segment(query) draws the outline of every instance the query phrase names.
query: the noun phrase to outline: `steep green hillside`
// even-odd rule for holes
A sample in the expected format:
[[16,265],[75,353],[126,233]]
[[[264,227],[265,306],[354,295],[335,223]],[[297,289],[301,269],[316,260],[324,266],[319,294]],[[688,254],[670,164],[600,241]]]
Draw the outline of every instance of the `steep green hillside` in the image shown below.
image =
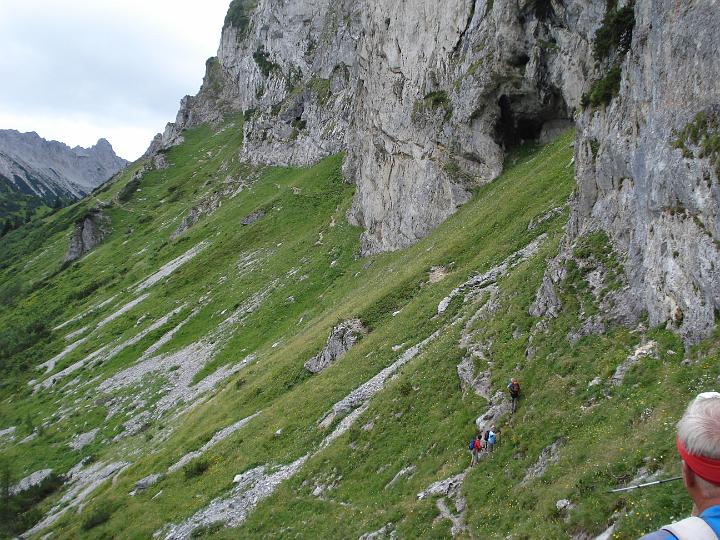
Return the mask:
[[[609,327],[603,334],[582,336],[578,329],[624,286],[619,264],[602,234],[588,234],[576,248],[560,293],[563,307],[556,319],[537,319],[528,314],[548,259],[557,253],[573,185],[571,133],[544,148],[524,147],[509,158],[504,175],[485,187],[429,237],[407,250],[364,259],[357,256],[360,231],[345,222],[354,187],[342,182],[340,154],[309,168],[255,168],[237,162],[243,118],[236,118],[217,131],[205,126],[185,133],[185,143],[166,154],[170,168],[145,171],[138,185],[127,188],[140,162],[97,196],[12,232],[0,241],[0,363],[0,431],[0,454],[3,486],[10,487],[34,471],[52,469],[52,474],[37,487],[13,496],[4,488],[0,535],[13,536],[48,518],[31,536],[54,532],[53,538],[130,538],[210,536],[221,538],[354,538],[381,529],[400,538],[446,538],[453,532],[468,538],[565,538],[599,534],[615,523],[615,538],[632,538],[688,511],[689,502],[673,484],[620,496],[606,494],[608,487],[626,484],[641,473],[676,474],[673,425],[690,397],[717,384],[720,368],[717,338],[687,353],[667,329]],[[73,223],[98,203],[111,203],[104,211],[113,229],[100,246],[75,264],[62,264]],[[302,365],[321,350],[336,323],[357,316],[369,332],[347,353],[319,374],[310,374]],[[464,473],[468,465],[467,441],[488,409],[502,436],[496,451],[448,488],[432,484]],[[519,376],[525,392],[516,415],[508,415],[504,389],[510,376]],[[192,207],[204,210],[190,229],[173,235]],[[477,389],[460,384],[458,365],[469,371]],[[569,499],[571,507],[558,510],[559,499]]]
[[[40,214],[48,212],[50,209],[45,202],[35,196],[23,193],[18,190],[9,182],[0,175],[0,236],[4,235],[11,230],[16,228]],[[58,201],[58,206],[63,202]]]

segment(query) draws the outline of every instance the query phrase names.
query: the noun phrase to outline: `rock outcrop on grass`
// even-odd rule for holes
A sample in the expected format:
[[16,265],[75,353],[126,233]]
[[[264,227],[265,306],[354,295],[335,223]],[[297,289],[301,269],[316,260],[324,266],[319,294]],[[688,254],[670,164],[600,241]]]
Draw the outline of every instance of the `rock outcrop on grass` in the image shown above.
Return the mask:
[[53,469],[44,469],[32,473],[24,478],[14,485],[9,487],[9,494],[12,496],[16,495],[31,488],[41,484],[52,475]]
[[313,373],[319,373],[328,367],[335,361],[340,358],[355,345],[358,340],[368,332],[359,319],[350,319],[339,324],[333,328],[324,347],[319,353],[304,364],[305,369]]
[[64,263],[72,262],[80,258],[89,252],[99,244],[104,239],[108,232],[108,227],[109,219],[104,216],[100,210],[95,210],[88,213],[76,222],[69,246],[64,257]]

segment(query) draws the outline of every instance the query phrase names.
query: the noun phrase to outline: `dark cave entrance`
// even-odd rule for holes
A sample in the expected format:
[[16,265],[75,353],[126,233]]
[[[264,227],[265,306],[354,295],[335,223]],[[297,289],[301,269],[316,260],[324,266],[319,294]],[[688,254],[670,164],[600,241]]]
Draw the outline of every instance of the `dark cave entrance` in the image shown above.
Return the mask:
[[539,102],[536,96],[520,95],[514,98],[505,94],[501,95],[498,101],[499,113],[495,126],[495,139],[506,151],[515,148],[528,141],[540,139],[544,127],[548,122],[560,120],[568,120],[567,107],[563,98],[557,93],[551,93],[545,95],[544,103]]
[[516,114],[513,110],[511,99],[506,95],[502,95],[498,102],[500,110],[500,115],[495,127],[496,133],[496,139],[507,149],[511,149],[517,147],[525,141],[538,139],[544,122],[542,118],[525,116]]

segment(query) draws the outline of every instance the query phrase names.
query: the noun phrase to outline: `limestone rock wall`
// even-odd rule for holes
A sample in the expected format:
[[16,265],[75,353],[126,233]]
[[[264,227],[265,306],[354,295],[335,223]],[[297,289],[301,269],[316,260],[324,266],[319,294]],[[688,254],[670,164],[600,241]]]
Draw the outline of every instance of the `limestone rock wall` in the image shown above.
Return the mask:
[[447,2],[371,0],[351,1],[307,0],[292,2],[261,0],[254,5],[238,0],[231,5],[217,57],[208,61],[204,84],[198,96],[184,98],[177,119],[152,145],[157,149],[182,141],[182,129],[206,122],[216,123],[230,112],[245,114],[243,159],[253,163],[305,165],[342,150],[346,151],[345,177],[359,188],[348,220],[365,228],[361,247],[365,254],[402,248],[420,239],[468,200],[471,188],[493,180],[501,171],[506,150],[526,138],[539,138],[548,129],[569,124],[593,66],[590,42],[606,8],[603,0],[519,2],[515,0],[451,0]]
[[[568,229],[568,241],[586,232],[601,229],[609,234],[615,246],[624,256],[636,314],[647,309],[651,325],[664,324],[677,328],[687,342],[695,342],[713,330],[720,305],[720,222],[719,149],[702,157],[702,138],[720,135],[717,122],[720,105],[720,56],[720,2],[709,0],[680,2],[673,0],[642,0],[635,5],[636,20],[631,48],[623,63],[620,93],[607,108],[586,112],[580,117],[576,148],[577,195]],[[698,145],[679,134],[699,115],[706,120],[706,128],[698,127]]]
[[[717,216],[719,158],[704,156],[702,147],[673,148],[674,130],[680,130],[701,113],[712,119],[718,116],[718,0],[646,0],[607,2],[603,0],[407,0],[339,0],[257,1],[233,0],[217,57],[209,60],[203,86],[198,96],[185,98],[176,122],[152,143],[155,150],[181,141],[184,128],[242,113],[245,120],[242,159],[255,163],[304,165],[345,150],[344,176],[358,187],[347,219],[364,228],[361,243],[363,255],[397,249],[421,239],[469,198],[472,188],[493,180],[501,171],[507,150],[529,138],[544,139],[566,126],[577,123],[576,163],[578,182],[565,248],[586,232],[604,229],[625,261],[630,286],[625,321],[647,310],[652,323],[670,322],[691,342],[708,333],[720,304],[717,240],[720,228]],[[606,107],[587,108],[581,98],[611,65],[593,56],[593,43],[609,4],[634,8],[635,23],[631,48],[619,64],[622,69],[620,92]],[[552,276],[547,275],[539,304],[555,305]],[[555,263],[554,278],[562,276]]]

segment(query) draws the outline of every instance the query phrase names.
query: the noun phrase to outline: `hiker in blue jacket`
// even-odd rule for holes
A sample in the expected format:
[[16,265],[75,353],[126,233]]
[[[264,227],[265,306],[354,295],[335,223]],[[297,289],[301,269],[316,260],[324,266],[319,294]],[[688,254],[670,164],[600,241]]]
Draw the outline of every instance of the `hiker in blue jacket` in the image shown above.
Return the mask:
[[643,536],[640,540],[720,540],[720,392],[707,392],[701,394],[690,403],[678,425],[676,446],[682,461],[682,472],[685,488],[694,503],[692,517],[664,527],[658,531]]
[[492,452],[494,448],[494,446],[496,442],[496,436],[495,431],[491,429],[489,432],[487,440],[487,446],[488,452]]

